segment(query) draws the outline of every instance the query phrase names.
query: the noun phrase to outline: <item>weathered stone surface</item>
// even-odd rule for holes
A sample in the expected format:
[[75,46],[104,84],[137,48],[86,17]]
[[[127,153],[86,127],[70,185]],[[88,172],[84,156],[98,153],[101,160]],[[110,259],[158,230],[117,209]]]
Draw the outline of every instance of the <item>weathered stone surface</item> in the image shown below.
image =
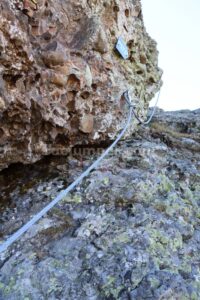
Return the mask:
[[[136,100],[141,116],[145,115],[149,101],[159,89],[160,85],[161,70],[158,69],[156,44],[148,35],[144,27],[141,11],[141,5],[139,0],[132,1],[116,0],[103,1],[89,0],[71,0],[67,1],[59,0],[2,0],[0,4],[0,148],[0,163],[2,169],[13,162],[31,163],[38,160],[45,155],[69,151],[73,145],[87,143],[99,143],[106,140],[113,139],[122,127],[127,112],[127,108],[121,96],[126,89],[130,89],[132,95]],[[123,61],[113,49],[119,35],[123,37],[129,48],[129,60]],[[133,131],[136,123],[132,123],[129,133]],[[85,120],[89,117],[89,121],[87,125]]]
[[[128,300],[175,300],[200,300],[200,150],[200,138],[200,110],[192,112],[187,111],[166,113],[160,110],[155,116],[150,128],[141,128],[128,140],[122,142],[82,184],[78,187],[16,243],[0,256],[0,299],[7,300],[29,299],[34,300],[52,299],[99,300],[117,299]],[[0,174],[1,192],[2,196],[0,204],[0,219],[2,223],[2,240],[9,234],[18,228],[37,211],[52,199],[65,186],[76,178],[83,168],[87,167],[95,157],[81,151],[73,157],[40,162],[32,166],[11,167]],[[8,173],[12,177],[7,180]]]

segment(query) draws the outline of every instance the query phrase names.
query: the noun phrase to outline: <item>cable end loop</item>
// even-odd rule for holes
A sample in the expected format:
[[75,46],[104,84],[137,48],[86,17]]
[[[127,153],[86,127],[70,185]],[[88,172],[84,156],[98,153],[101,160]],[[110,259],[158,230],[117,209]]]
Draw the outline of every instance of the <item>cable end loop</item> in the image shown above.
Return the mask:
[[133,107],[134,109],[135,106],[131,99],[129,94],[129,90],[126,90],[123,94],[124,97],[129,106],[129,107]]

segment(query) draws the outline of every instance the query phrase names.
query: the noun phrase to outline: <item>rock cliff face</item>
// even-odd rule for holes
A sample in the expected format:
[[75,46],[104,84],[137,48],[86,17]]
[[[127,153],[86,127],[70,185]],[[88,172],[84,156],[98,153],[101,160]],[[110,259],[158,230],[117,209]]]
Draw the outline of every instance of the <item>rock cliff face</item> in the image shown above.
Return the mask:
[[[113,153],[72,193],[66,198],[4,254],[0,256],[0,299],[9,300],[29,299],[34,300],[42,299],[107,300],[115,299],[130,300],[175,300],[200,300],[200,270],[199,266],[200,256],[200,110],[192,112],[186,111],[170,113],[158,112],[154,118],[150,128],[140,128],[130,139],[120,143]],[[52,199],[67,184],[66,177],[71,183],[94,158],[83,153],[80,158],[77,154],[69,159],[65,158],[38,163],[34,166],[23,166],[19,168],[9,168],[0,174],[1,194],[0,218],[2,223],[2,238],[14,231],[32,215]],[[7,180],[8,173],[12,176],[12,180]],[[83,159],[83,166],[79,159]]]
[[[140,1],[110,0],[106,1],[86,0],[71,0],[67,1],[59,0],[1,0],[0,7],[0,163],[2,169],[13,162],[31,163],[48,154],[57,154],[69,152],[70,148],[76,144],[97,144],[103,141],[113,139],[118,131],[122,128],[127,109],[121,94],[129,88],[138,106],[138,113],[144,117],[150,100],[160,88],[161,71],[158,69],[156,43],[147,35],[143,22]],[[129,49],[129,58],[125,61],[113,50],[118,36],[122,36]],[[135,123],[133,123],[129,133],[135,129]]]

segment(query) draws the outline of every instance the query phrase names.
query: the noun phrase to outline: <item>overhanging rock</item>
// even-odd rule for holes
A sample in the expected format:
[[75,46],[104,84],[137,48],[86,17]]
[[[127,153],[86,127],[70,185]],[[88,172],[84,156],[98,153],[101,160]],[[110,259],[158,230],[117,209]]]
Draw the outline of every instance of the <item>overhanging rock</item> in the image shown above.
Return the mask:
[[[128,110],[122,97],[124,90],[129,89],[138,106],[140,116],[145,115],[150,101],[160,87],[160,80],[162,71],[158,68],[158,54],[155,43],[146,32],[143,22],[140,0],[130,1],[119,0],[113,1],[79,0],[73,1],[51,0],[47,1],[43,0],[34,1],[28,0],[2,0],[0,14],[0,139],[0,165],[1,169],[14,162],[32,163],[49,154],[61,155],[69,152],[72,146],[79,144],[94,144],[113,139],[123,126]],[[123,60],[114,49],[116,42],[120,36],[128,46],[129,56],[127,60]],[[133,122],[128,134],[134,130],[137,123]]]

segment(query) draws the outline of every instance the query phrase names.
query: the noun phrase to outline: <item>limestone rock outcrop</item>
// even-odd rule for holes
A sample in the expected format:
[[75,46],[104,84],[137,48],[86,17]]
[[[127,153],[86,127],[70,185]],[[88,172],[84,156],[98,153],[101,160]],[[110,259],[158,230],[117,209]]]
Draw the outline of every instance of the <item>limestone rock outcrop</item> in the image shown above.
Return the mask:
[[[127,113],[127,108],[122,96],[124,90],[129,89],[136,102],[139,115],[145,116],[148,104],[160,87],[161,71],[158,67],[156,44],[146,32],[143,21],[140,1],[110,0],[106,1],[86,0],[67,1],[59,0],[2,0],[0,4],[0,167],[4,168],[14,162],[32,163],[49,154],[65,154],[69,152],[71,147],[77,144],[97,144],[103,141],[113,139],[122,127]],[[129,48],[129,58],[125,61],[113,50],[117,40],[121,35]],[[129,132],[133,132],[136,126],[134,121]]]

